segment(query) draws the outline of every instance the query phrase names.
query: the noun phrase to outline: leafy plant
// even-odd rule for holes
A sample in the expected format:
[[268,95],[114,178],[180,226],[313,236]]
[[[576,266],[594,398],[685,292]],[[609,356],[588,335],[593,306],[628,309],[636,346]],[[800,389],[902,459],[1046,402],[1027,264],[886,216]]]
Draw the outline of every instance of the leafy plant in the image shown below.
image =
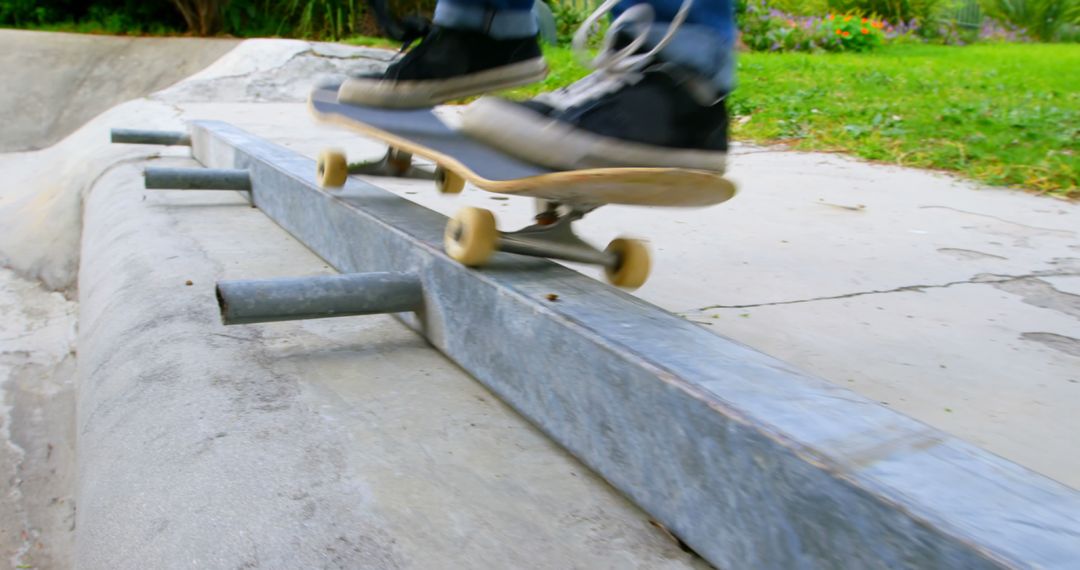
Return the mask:
[[993,18],[1003,21],[1024,29],[1031,36],[1042,41],[1054,41],[1067,25],[1080,24],[1080,0],[981,0],[981,5],[984,11]]
[[748,3],[741,21],[742,40],[750,49],[758,51],[863,51],[880,46],[884,41],[885,22],[850,14],[838,15],[831,14],[824,18],[791,15],[770,7],[764,0]]
[[358,33],[358,27],[363,9],[360,0],[285,0],[282,7],[287,21],[293,23],[289,28],[293,34],[301,37],[334,40]]
[[[576,32],[592,12],[592,5],[588,2],[575,2],[571,0],[556,0],[549,3],[555,22],[558,45],[570,45]],[[609,19],[601,19],[597,27],[590,36],[590,47],[598,47],[608,27]]]
[[183,21],[170,5],[164,2],[146,2],[138,0],[98,0],[92,3],[73,0],[0,0],[0,25],[24,28],[64,29],[74,31],[119,33],[165,32],[181,29]]
[[945,0],[828,0],[829,9],[837,13],[848,13],[866,16],[873,16],[892,23],[909,22],[913,20],[923,24],[934,21],[940,9],[945,6]]
[[771,0],[770,6],[785,13],[800,16],[812,16],[826,14],[830,11],[829,0]]
[[826,34],[834,36],[840,40],[836,51],[863,51],[881,46],[884,38],[884,22],[865,17],[848,14],[844,15],[835,15],[831,14],[820,24]]

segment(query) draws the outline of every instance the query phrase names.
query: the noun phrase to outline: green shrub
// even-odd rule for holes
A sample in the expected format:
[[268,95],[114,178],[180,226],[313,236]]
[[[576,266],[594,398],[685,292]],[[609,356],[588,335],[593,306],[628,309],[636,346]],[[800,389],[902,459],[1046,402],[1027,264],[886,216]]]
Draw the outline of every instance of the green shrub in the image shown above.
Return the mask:
[[1056,39],[1061,42],[1076,43],[1080,43],[1080,24],[1065,24],[1059,31]]
[[102,31],[112,33],[168,32],[182,29],[185,23],[169,2],[148,2],[137,0],[100,0],[90,3],[73,0],[0,0],[0,25],[22,28],[58,27],[78,31]]
[[748,2],[740,22],[743,43],[755,51],[862,51],[878,47],[884,42],[884,23],[870,18],[850,14],[844,15],[830,15],[826,17],[809,17],[792,15],[771,7],[763,0]]
[[282,2],[269,2],[265,0],[232,0],[226,7],[222,16],[224,31],[229,34],[241,37],[271,36],[291,32],[292,24],[287,22],[286,15],[282,9]]
[[282,32],[306,38],[334,40],[358,33],[360,20],[363,9],[361,0],[285,0],[278,3],[285,18]]
[[771,7],[788,14],[800,16],[819,16],[830,12],[829,0],[772,0],[769,4]]
[[982,9],[991,17],[1024,29],[1031,37],[1043,41],[1053,41],[1058,39],[1062,31],[1068,31],[1065,26],[1080,24],[1080,0],[981,0]]
[[[558,45],[566,46],[570,45],[576,32],[592,12],[595,7],[588,2],[576,2],[572,0],[555,0],[548,2],[555,20],[557,40]],[[609,20],[603,17],[598,23],[597,27],[590,36],[590,47],[598,47],[608,27]]]
[[837,13],[849,13],[876,17],[892,23],[909,23],[914,20],[922,24],[928,23],[934,20],[940,9],[944,7],[946,0],[828,0],[830,10]]
[[864,51],[879,47],[884,43],[883,22],[869,18],[850,14],[842,15],[830,15],[821,23],[822,31],[828,36],[839,38],[840,42],[834,51]]

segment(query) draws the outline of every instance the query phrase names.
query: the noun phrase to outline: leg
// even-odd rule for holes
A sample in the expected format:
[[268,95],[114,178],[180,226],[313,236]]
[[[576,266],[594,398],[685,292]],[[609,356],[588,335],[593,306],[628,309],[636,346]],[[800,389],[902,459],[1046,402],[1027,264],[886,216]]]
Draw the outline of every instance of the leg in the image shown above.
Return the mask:
[[[672,40],[659,54],[661,59],[682,65],[703,77],[708,78],[719,94],[729,93],[734,87],[735,52],[734,47],[737,31],[734,19],[733,3],[729,0],[694,0],[685,22],[677,29]],[[656,21],[649,27],[647,47],[655,46],[667,31],[669,25],[681,7],[681,0],[647,0],[655,12]],[[641,0],[623,0],[612,12],[616,18]]]
[[442,0],[437,3],[434,19],[435,25],[444,27],[484,33],[496,39],[509,39],[535,37],[539,31],[532,13],[533,0]]

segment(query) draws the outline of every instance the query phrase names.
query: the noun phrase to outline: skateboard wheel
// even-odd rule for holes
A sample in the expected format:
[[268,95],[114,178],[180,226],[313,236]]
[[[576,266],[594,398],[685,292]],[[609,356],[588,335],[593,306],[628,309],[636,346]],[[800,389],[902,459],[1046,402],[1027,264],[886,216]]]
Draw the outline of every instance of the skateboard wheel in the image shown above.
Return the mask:
[[444,246],[447,253],[450,257],[467,266],[481,266],[489,259],[496,249],[498,238],[498,233],[494,216],[490,210],[472,207],[467,207],[460,211],[448,222],[444,237]]
[[605,269],[606,278],[612,284],[622,288],[635,289],[643,285],[649,276],[651,267],[650,254],[645,244],[639,240],[620,238],[612,241],[604,251],[615,254],[617,261],[615,268],[609,267]]
[[390,173],[394,176],[404,176],[409,170],[412,164],[412,154],[392,147],[388,150],[387,157],[387,163]]
[[438,165],[435,172],[435,176],[436,186],[439,192],[443,194],[458,194],[464,189],[464,180],[456,174]]
[[345,153],[336,149],[326,149],[321,152],[317,161],[317,171],[316,175],[317,181],[321,187],[341,187],[346,183],[348,175],[348,166]]

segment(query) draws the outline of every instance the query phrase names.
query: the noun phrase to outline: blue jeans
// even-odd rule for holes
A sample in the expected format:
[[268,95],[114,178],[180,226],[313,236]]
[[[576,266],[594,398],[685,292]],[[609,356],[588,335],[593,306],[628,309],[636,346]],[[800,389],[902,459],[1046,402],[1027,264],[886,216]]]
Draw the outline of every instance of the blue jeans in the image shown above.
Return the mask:
[[[694,0],[688,16],[670,43],[659,54],[664,60],[686,66],[708,80],[720,94],[729,93],[734,86],[734,45],[736,33],[732,0]],[[483,31],[497,38],[510,38],[531,36],[538,33],[537,24],[531,12],[534,0],[439,0],[435,13],[434,23],[442,26]],[[643,1],[652,5],[657,19],[649,31],[649,42],[655,45],[666,32],[667,26],[681,6],[683,0],[623,0],[612,13],[616,16],[628,7]]]

